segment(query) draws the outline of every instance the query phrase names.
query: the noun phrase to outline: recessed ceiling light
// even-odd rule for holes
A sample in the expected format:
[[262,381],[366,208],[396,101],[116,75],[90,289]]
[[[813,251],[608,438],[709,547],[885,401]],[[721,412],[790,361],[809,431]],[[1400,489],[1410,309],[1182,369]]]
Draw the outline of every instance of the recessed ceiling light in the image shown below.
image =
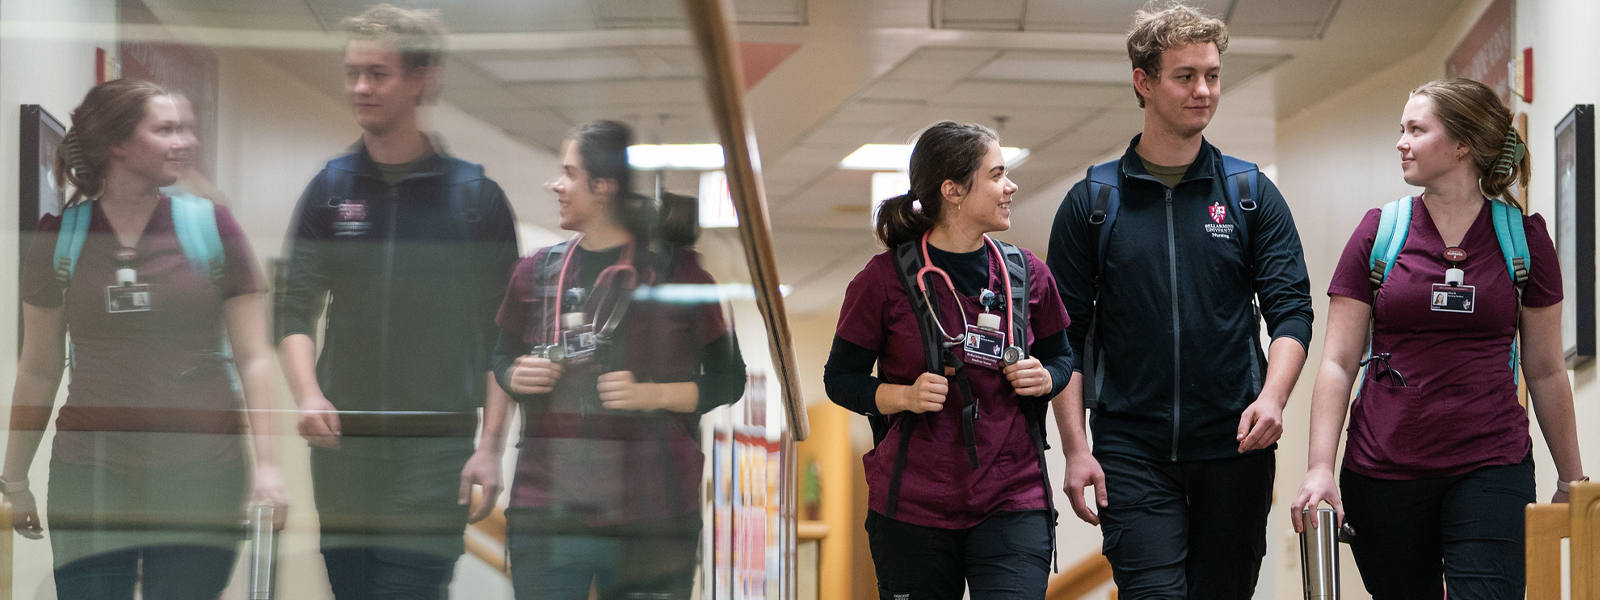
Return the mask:
[[[904,144],[865,144],[840,162],[839,167],[843,169],[883,171],[897,171],[906,169],[909,164],[912,146]],[[1029,150],[1015,147],[1001,147],[1002,155],[1008,167],[1014,168],[1022,163],[1029,154]]]
[[633,168],[645,170],[681,170],[702,171],[722,169],[724,165],[724,157],[722,147],[718,144],[643,144],[627,147],[628,161]]

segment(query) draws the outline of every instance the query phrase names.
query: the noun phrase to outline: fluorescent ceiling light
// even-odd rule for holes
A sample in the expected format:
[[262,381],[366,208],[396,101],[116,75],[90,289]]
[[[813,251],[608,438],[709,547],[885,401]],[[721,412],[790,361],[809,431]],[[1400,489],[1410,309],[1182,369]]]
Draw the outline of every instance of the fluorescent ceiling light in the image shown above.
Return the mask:
[[634,145],[627,148],[629,163],[633,168],[647,170],[690,170],[701,171],[721,169],[724,165],[724,157],[722,147],[718,144],[661,144],[659,145]]
[[[883,171],[896,171],[908,169],[912,146],[903,144],[865,144],[840,162],[839,167],[843,169]],[[1026,149],[1011,147],[1002,147],[1002,155],[1008,166],[1013,168],[1021,164],[1030,152]]]
[[909,174],[903,171],[894,171],[892,172],[877,172],[872,174],[871,185],[871,206],[869,219],[872,225],[876,227],[876,217],[883,202],[893,197],[908,193],[910,185]]
[[704,228],[736,227],[738,223],[737,215],[732,203],[731,196],[724,171],[708,171],[701,173],[698,190],[699,208],[699,224]]

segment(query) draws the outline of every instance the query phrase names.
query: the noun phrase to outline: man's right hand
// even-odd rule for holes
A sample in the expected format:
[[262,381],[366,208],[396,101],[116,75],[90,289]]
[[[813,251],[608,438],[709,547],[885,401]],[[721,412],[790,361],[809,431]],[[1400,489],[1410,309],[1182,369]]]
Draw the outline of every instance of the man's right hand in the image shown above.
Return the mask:
[[515,360],[509,374],[510,392],[525,395],[550,393],[563,373],[563,368],[561,364],[553,362],[546,358],[524,355]]
[[1105,486],[1105,476],[1102,468],[1093,455],[1086,451],[1068,457],[1066,484],[1064,490],[1076,515],[1087,524],[1099,526],[1100,520],[1097,513],[1087,505],[1083,488],[1093,486],[1095,490],[1095,498],[1097,506],[1103,509],[1108,505],[1108,498]]
[[298,422],[298,430],[301,436],[313,445],[331,449],[338,449],[341,430],[337,409],[322,395],[307,398],[300,402],[300,414]]

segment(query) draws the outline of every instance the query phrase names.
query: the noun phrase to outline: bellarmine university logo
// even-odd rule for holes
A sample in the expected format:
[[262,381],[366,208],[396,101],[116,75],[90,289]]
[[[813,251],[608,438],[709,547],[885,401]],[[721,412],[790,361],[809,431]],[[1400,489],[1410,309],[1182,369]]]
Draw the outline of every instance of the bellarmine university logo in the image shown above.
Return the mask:
[[1215,203],[1209,207],[1209,213],[1211,218],[1216,224],[1221,225],[1226,219],[1227,211],[1227,207],[1219,203]]

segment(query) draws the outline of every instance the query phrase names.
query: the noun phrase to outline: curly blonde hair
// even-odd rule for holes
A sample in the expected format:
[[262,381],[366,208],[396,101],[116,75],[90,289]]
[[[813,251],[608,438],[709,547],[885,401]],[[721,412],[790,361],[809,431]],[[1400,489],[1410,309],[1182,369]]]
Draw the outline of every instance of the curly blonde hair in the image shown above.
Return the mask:
[[[1158,78],[1160,74],[1161,57],[1165,50],[1195,43],[1214,43],[1219,53],[1226,52],[1229,42],[1229,36],[1226,24],[1221,20],[1207,15],[1187,5],[1174,2],[1159,10],[1143,9],[1136,11],[1134,25],[1127,35],[1127,50],[1133,69],[1142,69],[1151,78]],[[1144,98],[1135,89],[1135,95],[1141,108],[1146,104]]]
[[439,11],[431,9],[406,9],[387,4],[379,4],[368,7],[361,15],[345,18],[340,24],[350,40],[377,41],[392,44],[400,51],[402,67],[408,71],[417,68],[438,66],[442,61],[444,53],[444,38],[447,32],[442,24]]

